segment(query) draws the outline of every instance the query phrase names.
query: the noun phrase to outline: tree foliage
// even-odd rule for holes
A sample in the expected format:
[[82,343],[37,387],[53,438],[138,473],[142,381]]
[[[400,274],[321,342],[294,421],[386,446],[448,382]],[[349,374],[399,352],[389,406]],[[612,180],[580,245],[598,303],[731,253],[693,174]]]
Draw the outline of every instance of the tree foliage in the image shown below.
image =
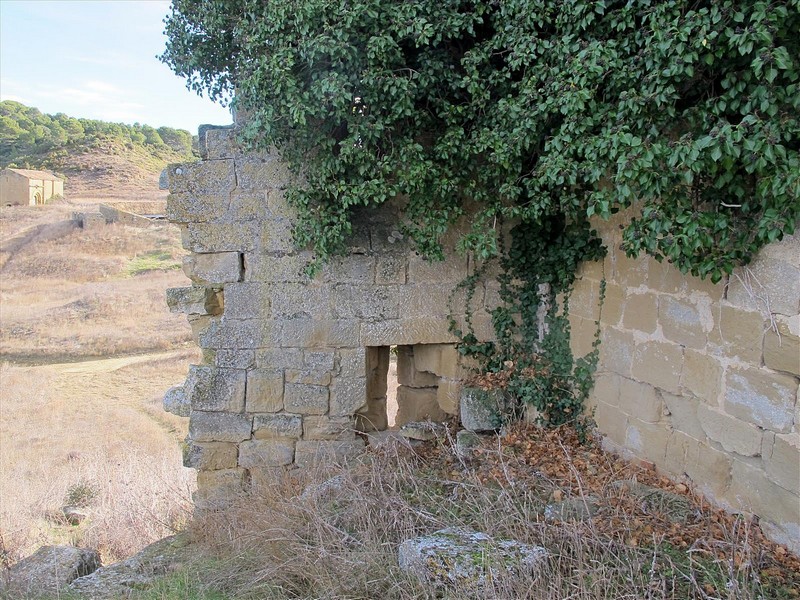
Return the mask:
[[80,148],[103,145],[110,140],[121,144],[139,146],[156,156],[170,151],[179,154],[168,158],[179,160],[181,156],[190,157],[192,152],[192,136],[188,131],[164,127],[156,129],[147,125],[112,123],[97,120],[73,118],[61,113],[50,115],[15,101],[1,101],[0,106],[0,166],[14,165],[39,167],[48,153],[62,149],[74,151]]
[[244,135],[255,146],[277,145],[305,184],[290,190],[290,199],[300,208],[299,243],[314,245],[322,258],[340,249],[350,230],[349,217],[353,206],[375,206],[396,195],[408,197],[404,227],[425,254],[439,255],[441,234],[470,206],[479,208],[461,246],[483,258],[497,252],[497,216],[538,223],[557,216],[576,224],[595,214],[606,217],[636,202],[642,213],[624,229],[624,248],[633,255],[643,251],[676,264],[682,271],[718,280],[735,265],[748,262],[758,248],[792,231],[800,215],[800,2],[796,0],[597,1],[559,0],[410,0],[406,2],[325,0],[175,0],[165,26],[169,41],[162,59],[195,88],[223,101],[236,92],[235,104],[249,115]]

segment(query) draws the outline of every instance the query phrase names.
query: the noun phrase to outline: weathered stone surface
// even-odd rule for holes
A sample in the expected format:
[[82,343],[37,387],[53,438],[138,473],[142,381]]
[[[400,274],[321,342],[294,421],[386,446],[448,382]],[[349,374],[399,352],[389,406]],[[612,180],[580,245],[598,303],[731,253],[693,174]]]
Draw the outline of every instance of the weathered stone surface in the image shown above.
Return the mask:
[[646,422],[655,423],[662,418],[662,404],[661,397],[653,386],[628,379],[624,377],[619,377],[619,408],[626,413]]
[[395,425],[402,425],[409,422],[429,420],[436,422],[444,421],[447,415],[438,405],[436,388],[412,388],[405,386],[399,386],[397,390],[397,398],[398,410],[395,421]]
[[216,160],[232,158],[239,152],[236,141],[235,131],[233,126],[223,126],[201,125],[198,130],[198,140],[201,158],[211,160]]
[[206,443],[190,443],[184,455],[184,466],[201,470],[215,470],[235,468],[237,465],[238,447],[235,443],[217,442],[208,442]]
[[253,367],[255,363],[255,352],[251,349],[229,349],[219,349],[215,354],[215,358],[214,363],[217,367],[235,369],[249,369]]
[[687,349],[684,353],[684,360],[680,383],[683,388],[694,396],[709,404],[715,404],[720,392],[723,372],[720,362],[713,356],[693,350]]
[[353,347],[358,346],[361,327],[361,323],[356,319],[344,320],[299,318],[283,321],[278,345],[289,348],[330,346]]
[[622,446],[625,442],[628,422],[627,415],[618,409],[618,407],[607,404],[604,402],[597,402],[595,408],[594,419],[600,431],[618,446]]
[[728,302],[754,310],[762,310],[766,307],[757,297],[769,298],[769,307],[772,312],[789,316],[798,314],[800,310],[800,260],[797,249],[800,245],[800,236],[787,236],[782,242],[766,247],[747,268],[749,274],[738,268],[731,278],[727,296]]
[[158,577],[168,574],[191,557],[192,550],[185,536],[179,535],[161,539],[148,546],[131,558],[96,570],[92,573],[74,580],[68,590],[85,600],[117,600],[121,598],[128,598],[149,588]]
[[705,434],[711,439],[721,444],[724,449],[729,452],[734,452],[742,456],[756,456],[760,454],[761,450],[762,435],[760,429],[750,424],[730,416],[721,411],[711,408],[700,403],[697,408],[698,420]]
[[625,447],[633,451],[639,457],[651,462],[658,463],[662,462],[665,456],[670,433],[668,429],[660,424],[648,423],[632,417],[628,417],[625,435]]
[[689,444],[686,449],[685,471],[700,491],[718,498],[730,485],[733,460],[730,454],[711,447],[706,443]]
[[239,442],[250,438],[252,430],[252,418],[239,414],[215,412],[202,412],[194,410],[190,413],[189,430],[189,438],[195,442]]
[[503,572],[523,575],[544,564],[550,554],[543,547],[527,545],[513,540],[496,540],[485,534],[462,528],[449,528],[437,531],[430,535],[406,540],[399,546],[398,559],[401,569],[429,583],[442,586],[457,586],[461,590],[468,589],[479,590],[494,573]]
[[669,296],[664,296],[659,300],[658,311],[658,320],[667,339],[683,346],[694,348],[703,348],[707,340],[707,332],[711,330],[713,323],[710,305],[706,298],[704,302],[680,299]]
[[673,429],[680,431],[692,437],[697,440],[703,440],[706,436],[705,432],[701,426],[697,416],[699,400],[691,396],[682,396],[670,394],[666,392],[661,392],[661,397],[667,413],[667,418]]
[[290,369],[285,372],[286,383],[295,383],[313,385],[327,386],[331,383],[332,377],[330,372],[320,371],[310,369],[296,370],[292,370]]
[[765,328],[765,318],[760,312],[743,310],[729,305],[720,306],[719,327],[714,333],[719,335],[721,345],[725,352],[731,354],[751,363],[760,364],[762,349],[762,341]]
[[782,433],[788,433],[793,423],[797,389],[797,380],[791,376],[769,372],[762,369],[742,368],[730,368],[727,373],[726,379],[727,389],[725,397],[725,409],[728,414],[763,428]]
[[786,434],[776,434],[769,455],[765,457],[766,473],[770,480],[787,490],[800,495],[800,432]]
[[441,342],[454,343],[458,341],[448,329],[447,319],[419,318],[406,320],[398,319],[363,323],[361,330],[361,343],[365,346],[378,346],[427,344]]
[[333,287],[332,301],[334,317],[340,319],[357,319],[367,321],[382,321],[399,318],[399,296],[393,287],[383,286],[359,286],[347,284],[338,284]]
[[375,278],[375,283],[379,285],[396,284],[405,284],[407,280],[407,260],[404,256],[390,255],[386,255],[378,258],[376,263]]
[[627,297],[624,304],[623,325],[626,329],[630,329],[650,333],[655,332],[657,325],[659,312],[657,296],[652,293],[634,293]]
[[437,393],[436,397],[438,406],[446,413],[450,415],[457,415],[459,412],[460,400],[462,385],[460,381],[445,379],[441,379],[437,388]]
[[777,332],[770,328],[765,335],[763,353],[765,366],[775,370],[783,371],[800,377],[800,316],[795,316],[791,318],[779,316],[776,319]]
[[284,399],[284,403],[286,410],[292,413],[307,415],[320,415],[328,412],[329,404],[329,389],[325,386],[287,383],[285,386]]
[[198,491],[193,495],[195,505],[198,509],[215,508],[226,505],[230,499],[243,491],[245,482],[246,470],[242,468],[231,468],[233,469],[207,470],[198,471],[197,478]]
[[305,350],[303,356],[303,361],[306,368],[321,371],[325,371],[329,372],[333,371],[335,362],[335,350],[311,350]]
[[633,361],[635,346],[635,342],[634,338],[631,334],[611,328],[605,328],[601,335],[600,354],[599,359],[600,369],[613,372],[625,376],[630,377],[631,367]]
[[247,374],[246,407],[247,412],[256,413],[274,413],[282,410],[284,402],[284,376],[283,371],[266,369],[252,369]]
[[502,390],[487,391],[479,388],[469,387],[464,387],[461,392],[460,403],[460,415],[462,424],[465,429],[472,431],[493,431],[499,429],[502,423],[502,415],[507,405],[507,400]]
[[233,190],[236,184],[233,161],[227,160],[218,161],[207,161],[174,165],[168,166],[168,175],[170,191],[174,194],[185,192],[196,195],[215,195],[226,199],[228,193]]
[[190,222],[182,227],[182,243],[184,248],[196,253],[243,252],[253,251],[260,242],[260,232],[254,222],[234,223],[198,223]]
[[366,370],[366,349],[362,348],[357,348],[353,349],[343,349],[339,351],[339,375],[342,377],[364,377],[367,375]]
[[239,281],[241,277],[241,255],[237,252],[217,252],[219,253],[192,254],[183,258],[183,272],[195,283],[211,285],[216,285]]
[[165,411],[183,417],[188,417],[191,409],[191,405],[189,400],[186,395],[183,384],[180,386],[174,386],[168,389],[163,398],[163,407]]
[[99,553],[92,549],[77,548],[70,546],[43,546],[32,555],[16,563],[0,580],[0,592],[11,594],[7,597],[21,597],[47,595],[54,597],[64,593],[71,582],[80,577],[90,574],[101,566]]
[[214,194],[200,193],[179,192],[170,194],[167,201],[166,214],[167,219],[174,223],[195,223],[213,221],[222,218],[228,207],[228,198],[224,198]]
[[271,314],[274,318],[285,319],[323,319],[331,317],[331,295],[329,287],[313,287],[300,284],[283,283],[271,285],[267,288],[270,305]]
[[222,313],[222,296],[219,291],[204,287],[198,286],[188,286],[190,287],[170,288],[166,290],[166,294],[167,304],[171,312],[182,313],[189,315],[216,315]]
[[243,412],[245,404],[245,390],[246,372],[242,370],[214,368],[215,367],[191,365],[185,385],[185,392],[193,410],[208,411],[223,411],[233,413]]
[[355,458],[364,452],[364,440],[357,438],[353,440],[335,441],[297,441],[295,461],[299,466],[309,466],[319,462],[329,462],[333,463],[346,462]]
[[252,156],[243,157],[236,160],[236,175],[238,187],[243,190],[263,190],[284,186],[291,181],[291,176],[286,165],[275,156],[258,157]]
[[365,407],[358,410],[356,414],[356,428],[361,432],[369,432],[382,431],[388,429],[387,399],[384,397],[379,398],[368,398]]
[[267,285],[245,282],[227,283],[224,290],[224,312],[227,319],[255,319],[270,314],[270,295]]
[[249,440],[242,442],[239,446],[239,466],[248,469],[253,469],[285,466],[290,464],[294,461],[295,455],[295,451],[294,442],[284,441],[262,440]]
[[256,361],[256,365],[260,368],[273,371],[284,369],[302,369],[304,365],[303,360],[303,351],[299,348],[264,348],[255,351]]
[[314,440],[333,441],[337,440],[344,441],[355,439],[356,426],[353,417],[305,416],[303,419],[303,440]]
[[302,416],[290,414],[282,413],[271,415],[255,415],[253,425],[253,434],[255,439],[276,439],[280,438],[291,439],[298,439],[302,436],[303,428]]
[[274,255],[256,251],[256,252],[244,254],[244,276],[246,280],[267,283],[310,283],[310,278],[305,274],[305,269],[312,257],[310,252],[286,255]]
[[367,378],[348,378],[338,377],[332,383],[330,389],[330,415],[335,417],[338,416],[345,416],[354,414],[365,406],[367,402]]
[[680,381],[683,359],[683,351],[680,346],[673,343],[655,342],[646,342],[637,346],[633,356],[632,372],[636,374],[639,380],[671,393],[679,393]]

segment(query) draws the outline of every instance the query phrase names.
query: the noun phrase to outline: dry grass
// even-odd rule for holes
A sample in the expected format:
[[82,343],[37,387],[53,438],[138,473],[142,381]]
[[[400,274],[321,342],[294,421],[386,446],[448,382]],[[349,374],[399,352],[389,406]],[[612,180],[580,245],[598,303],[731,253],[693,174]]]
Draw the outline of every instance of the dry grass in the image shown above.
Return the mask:
[[14,250],[6,253],[0,283],[0,354],[24,361],[51,358],[98,356],[185,347],[190,341],[191,331],[184,317],[169,313],[164,298],[165,288],[185,285],[189,282],[178,269],[183,255],[177,227],[158,224],[145,229],[116,225],[87,229],[72,229],[56,239],[34,239],[24,245],[6,240],[20,240],[20,233],[44,224],[54,226],[65,217],[60,209],[47,213],[50,220],[43,223],[42,212],[32,213],[23,207],[10,207],[0,211],[6,218],[10,212],[21,216],[16,228],[7,227],[14,219],[4,218],[4,248]]
[[[256,489],[219,512],[210,511],[191,527],[197,540],[216,561],[213,572],[204,575],[205,585],[229,598],[283,599],[287,598],[352,599],[482,598],[575,600],[606,599],[715,599],[791,598],[792,579],[764,579],[765,556],[750,540],[751,526],[745,521],[735,519],[722,540],[700,541],[693,549],[679,549],[657,533],[635,546],[625,541],[624,530],[611,535],[594,521],[552,523],[544,520],[541,490],[502,477],[487,485],[476,466],[443,458],[455,456],[447,443],[429,456],[399,449],[372,453],[367,460],[352,468],[330,468],[296,473],[273,485]],[[513,539],[546,547],[552,556],[543,568],[527,573],[496,572],[483,589],[454,586],[442,589],[406,576],[397,565],[397,549],[403,540],[453,525],[469,527],[503,539]],[[331,478],[334,483],[321,493],[302,494],[309,485]],[[634,527],[639,515],[623,512],[614,516],[625,526]]]
[[[31,553],[42,544],[63,543],[98,548],[105,562],[131,555],[145,545],[176,530],[187,518],[195,473],[181,466],[181,442],[187,430],[186,420],[164,413],[159,404],[165,388],[182,380],[190,354],[182,352],[124,366],[124,362],[104,361],[35,367],[19,367],[3,364],[0,370],[2,393],[0,429],[0,529],[4,551],[11,562]],[[70,526],[59,517],[61,507],[84,496],[88,518],[80,526]]]

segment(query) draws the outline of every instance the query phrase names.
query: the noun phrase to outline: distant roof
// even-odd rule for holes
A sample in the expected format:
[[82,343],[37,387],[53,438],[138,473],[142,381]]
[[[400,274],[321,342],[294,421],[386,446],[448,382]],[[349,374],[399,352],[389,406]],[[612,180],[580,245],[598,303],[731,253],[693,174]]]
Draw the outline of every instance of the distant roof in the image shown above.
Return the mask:
[[9,168],[6,170],[8,170],[28,178],[31,179],[60,181],[62,179],[51,173],[46,171],[25,169]]

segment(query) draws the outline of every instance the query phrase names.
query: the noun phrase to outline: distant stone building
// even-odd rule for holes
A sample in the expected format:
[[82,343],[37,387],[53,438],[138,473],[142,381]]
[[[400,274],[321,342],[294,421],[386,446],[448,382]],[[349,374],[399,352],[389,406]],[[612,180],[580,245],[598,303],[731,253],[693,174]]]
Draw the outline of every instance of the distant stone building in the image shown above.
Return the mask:
[[48,171],[10,168],[5,168],[0,173],[0,205],[42,205],[54,197],[63,195],[63,180]]

